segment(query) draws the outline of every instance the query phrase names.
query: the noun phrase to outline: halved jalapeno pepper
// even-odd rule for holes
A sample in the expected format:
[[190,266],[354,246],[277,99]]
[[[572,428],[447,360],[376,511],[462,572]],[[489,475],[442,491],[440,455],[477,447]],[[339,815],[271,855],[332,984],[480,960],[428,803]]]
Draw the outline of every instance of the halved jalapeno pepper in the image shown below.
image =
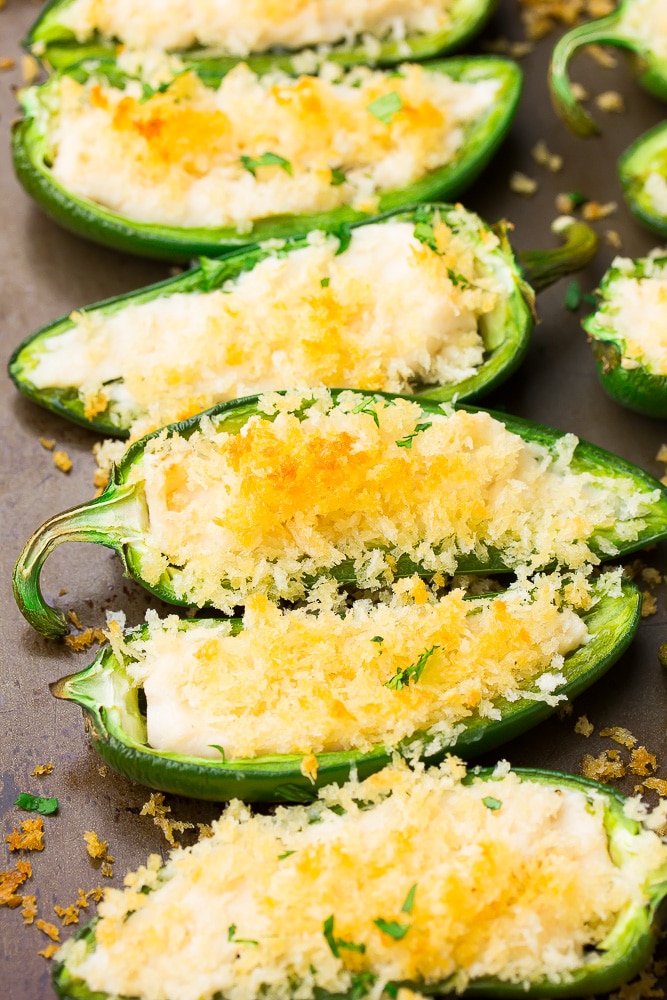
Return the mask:
[[[452,752],[469,759],[493,749],[539,723],[555,710],[558,697],[574,698],[603,675],[622,654],[635,635],[640,619],[641,598],[635,585],[625,580],[612,586],[605,576],[591,586],[591,607],[576,611],[588,629],[587,642],[566,655],[560,671],[563,679],[546,694],[539,695],[539,678],[553,669],[550,663],[514,690],[515,697],[496,697],[481,715],[476,708],[461,718],[451,736],[445,739],[443,732],[417,731],[395,746],[377,745],[370,750],[325,751],[312,755],[310,777],[303,769],[304,753],[277,753],[246,758],[225,756],[199,757],[152,746],[147,733],[147,698],[142,684],[127,672],[133,664],[133,645],[165,637],[167,625],[142,626],[125,634],[122,651],[103,648],[90,666],[51,685],[53,695],[81,706],[94,747],[116,771],[154,789],[206,800],[224,800],[237,797],[247,801],[302,801],[311,798],[315,789],[332,782],[343,783],[353,771],[363,778],[389,763],[394,752],[410,757],[418,754],[433,762]],[[198,643],[220,631],[220,619],[189,619],[169,628],[170,650],[183,664],[191,639]],[[471,614],[476,615],[497,597],[471,598]],[[242,619],[232,619],[226,626],[234,637],[244,628]],[[303,730],[297,715],[291,720],[299,739]],[[374,637],[383,641],[377,656],[385,653],[385,637]],[[160,681],[162,699],[167,681]],[[210,736],[223,743],[224,735]],[[476,656],[474,646],[466,655]],[[185,638],[180,654],[178,643]],[[314,691],[310,700],[321,697]]]
[[602,384],[611,397],[628,408],[653,417],[667,417],[667,344],[663,333],[667,324],[667,310],[662,299],[667,285],[667,259],[658,249],[647,257],[635,260],[618,257],[603,277],[598,291],[601,301],[597,311],[583,320],[583,325],[590,337]]
[[[247,392],[298,384],[324,384],[410,393],[435,400],[479,398],[509,376],[523,360],[532,327],[534,291],[587,264],[597,249],[597,236],[586,224],[570,221],[562,231],[565,242],[559,249],[518,254],[518,267],[503,225],[492,228],[461,206],[428,204],[352,225],[345,245],[339,236],[323,241],[318,232],[288,239],[283,245],[256,245],[215,260],[203,259],[197,269],[144,289],[91,306],[46,326],[19,346],[10,360],[9,371],[18,389],[38,404],[94,430],[120,437],[135,436]],[[440,267],[441,284],[433,286],[433,268]],[[387,289],[386,270],[391,265],[392,289]],[[358,291],[361,276],[369,291]]]
[[663,122],[638,138],[620,157],[618,166],[620,179],[627,203],[634,215],[652,231],[662,236],[667,236],[667,123]]
[[550,88],[555,109],[571,130],[582,137],[599,133],[599,128],[574,95],[568,76],[568,62],[582,47],[593,44],[614,45],[633,53],[640,84],[662,100],[667,100],[667,3],[663,0],[624,0],[610,15],[576,26],[561,38],[554,49],[550,67]]
[[38,584],[42,563],[61,541],[95,541],[117,550],[128,574],[168,602],[192,606],[214,605],[228,612],[258,590],[276,599],[299,600],[323,579],[375,589],[401,576],[462,572],[503,572],[525,566],[534,571],[551,565],[576,566],[631,552],[667,535],[667,491],[644,471],[584,441],[514,418],[464,406],[442,413],[447,404],[345,390],[310,390],[239,399],[145,437],[129,448],[102,496],[48,521],[27,543],[14,570],[14,593],[22,613],[41,633],[55,637],[69,631],[63,614],[46,605]]
[[[166,52],[176,52],[192,65],[223,70],[230,68],[242,59],[260,71],[273,66],[291,69],[294,53],[287,50],[313,46],[312,61],[326,59],[344,66],[367,64],[388,65],[407,60],[422,60],[459,49],[480,30],[495,4],[495,0],[449,0],[443,13],[442,26],[432,30],[421,30],[408,24],[404,37],[396,37],[390,24],[379,34],[370,25],[364,26],[363,11],[348,25],[338,16],[338,23],[344,30],[336,37],[329,29],[324,37],[314,27],[310,35],[303,32],[298,45],[291,44],[283,26],[279,42],[247,52],[242,38],[231,39],[205,23],[192,25],[197,11],[191,11],[185,39],[178,40],[180,33],[171,22]],[[85,17],[86,29],[73,30],[70,10],[77,0],[50,0],[24,40],[24,45],[55,69],[66,68],[87,59],[114,58],[120,46],[162,48],[162,41],[154,35],[135,37],[136,28],[125,14],[113,22],[113,3],[110,11],[101,11],[117,26],[112,37],[89,17]],[[269,13],[264,30],[271,30],[275,22],[275,9]],[[327,55],[320,55],[315,47],[325,45]],[[295,26],[304,21],[304,11],[300,10]],[[342,34],[354,36],[340,42]]]
[[[658,836],[633,817],[628,801],[614,790],[585,779],[543,770],[477,770],[452,778],[455,763],[417,773],[396,765],[364,781],[353,781],[338,793],[330,789],[313,805],[287,807],[272,817],[254,816],[246,810],[221,815],[211,838],[175,852],[162,868],[157,858],[128,879],[125,893],[66,943],[54,962],[54,985],[61,1000],[107,1000],[124,997],[172,996],[169,986],[181,997],[217,1000],[255,972],[253,986],[272,995],[275,980],[288,980],[297,995],[311,997],[337,973],[335,995],[366,1000],[377,983],[376,996],[392,998],[400,986],[437,996],[450,994],[507,998],[538,997],[585,997],[613,991],[641,971],[656,946],[667,887],[666,851]],[[333,871],[343,870],[351,900],[335,899]],[[196,989],[181,987],[195,967],[198,976]],[[261,837],[262,863],[247,846]],[[158,948],[164,952],[167,937],[170,962],[157,964]],[[474,919],[490,892],[494,902]],[[276,957],[257,968],[271,946]],[[431,949],[425,954],[423,941],[430,930]],[[441,838],[441,845],[428,847],[434,833]],[[278,919],[285,909],[292,918]],[[215,908],[214,896],[225,900]]]
[[[490,160],[512,121],[521,89],[521,71],[514,62],[490,57],[470,57],[431,62],[427,67],[413,66],[413,72],[437,85],[445,79],[478,88],[480,107],[466,111],[451,152],[434,168],[426,166],[405,186],[396,186],[389,171],[369,199],[367,166],[346,165],[344,154],[331,149],[309,162],[309,138],[301,167],[284,156],[279,137],[268,150],[260,132],[257,137],[229,139],[229,115],[215,109],[207,111],[202,122],[188,106],[187,89],[224,86],[224,75],[176,74],[160,86],[150,87],[139,77],[132,77],[115,63],[88,64],[54,76],[42,87],[26,89],[21,96],[27,116],[15,126],[13,137],[14,163],[18,178],[28,193],[60,224],[78,234],[118,249],[166,260],[184,260],[199,255],[212,255],[259,240],[287,238],[311,229],[331,230],[413,203],[458,196]],[[54,174],[63,122],[58,120],[62,86],[74,90],[80,85],[89,97],[85,113],[108,116],[109,140],[138,143],[146,162],[132,174],[132,183],[146,171],[178,168],[177,182],[186,186],[174,202],[172,188],[152,179],[150,189],[127,209],[105,207],[107,184],[92,198],[88,186],[97,175],[88,162],[84,171],[86,193],[76,192]],[[410,82],[384,74],[377,98],[361,109],[372,129],[388,132],[404,113],[403,126],[415,135],[418,120],[426,131],[445,127],[441,112],[427,101],[404,107],[398,90]],[[309,94],[318,78],[302,76],[300,85],[286,77],[274,85],[276,114],[313,115],[312,104],[326,105],[325,95]],[[210,182],[210,156],[220,177],[232,176],[237,194],[219,207],[221,223],[216,226],[199,220],[211,217],[210,197],[226,187],[220,179],[207,194],[205,181]],[[127,204],[130,156],[124,154],[113,186],[119,207]],[[230,72],[244,75],[234,86],[249,86],[248,71],[238,67]],[[67,158],[68,169],[80,170],[79,153]],[[201,130],[207,135],[206,153],[197,152]],[[276,192],[284,189],[290,200],[280,205]],[[273,204],[267,208],[267,184],[271,184]],[[199,185],[188,206],[186,196],[194,184]],[[163,221],[145,221],[146,203],[152,203],[148,216]],[[277,135],[291,133],[283,121]],[[104,85],[115,98],[112,108]],[[108,168],[108,155],[97,166]],[[165,113],[164,101],[174,102]],[[208,207],[202,215],[202,198]],[[371,73],[361,68],[352,73]],[[80,149],[84,159],[91,153]]]

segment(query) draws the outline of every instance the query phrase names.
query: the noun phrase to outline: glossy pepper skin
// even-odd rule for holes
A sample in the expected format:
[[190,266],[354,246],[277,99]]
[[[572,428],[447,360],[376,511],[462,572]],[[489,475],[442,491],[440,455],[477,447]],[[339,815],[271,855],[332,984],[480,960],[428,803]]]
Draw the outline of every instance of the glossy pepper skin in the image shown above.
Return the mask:
[[[638,901],[620,915],[605,940],[605,947],[592,950],[587,956],[586,963],[570,975],[566,981],[554,982],[545,978],[525,984],[508,982],[492,976],[472,980],[463,993],[457,993],[456,984],[452,979],[438,983],[402,982],[390,985],[403,986],[435,996],[452,994],[514,1000],[524,997],[549,998],[582,998],[613,991],[636,976],[648,962],[655,948],[664,916],[664,902],[667,895],[667,872],[658,868],[645,886],[645,902]],[[624,814],[625,798],[614,789],[580,777],[538,769],[513,769],[522,781],[533,782],[603,798],[604,806],[604,823],[613,857],[626,858],[632,850],[632,838],[640,833],[641,825]],[[53,985],[60,1000],[127,1000],[91,991],[84,982],[70,973],[65,964],[56,959],[53,966]],[[89,950],[96,948],[95,927],[99,918],[95,918],[75,933],[75,940],[84,940]],[[475,769],[463,780],[472,781],[476,777],[491,778],[491,769]],[[353,1000],[352,994],[337,1000]],[[329,1000],[334,998],[323,994]]]
[[[648,260],[640,259],[623,268],[613,266],[604,274],[598,293],[601,301],[597,311],[584,319],[582,324],[592,340],[592,347],[602,385],[608,394],[616,401],[627,408],[651,417],[667,418],[667,376],[654,373],[649,365],[627,358],[625,340],[621,332],[615,329],[613,323],[614,284],[620,277],[643,279],[646,275]],[[651,266],[667,266],[667,258],[651,258]],[[664,317],[667,323],[667,309]]]
[[667,122],[663,122],[639,137],[622,155],[619,160],[619,176],[627,204],[635,216],[652,231],[663,237],[667,236],[667,200],[664,208],[658,208],[646,187],[647,181],[654,175],[667,181]]
[[[484,260],[493,270],[502,268],[511,282],[511,290],[504,299],[503,307],[484,320],[480,327],[486,350],[485,359],[475,374],[456,383],[415,385],[415,396],[441,401],[477,399],[494,389],[518,367],[526,353],[533,324],[534,291],[545,287],[565,274],[584,266],[591,260],[597,250],[597,237],[591,228],[580,222],[572,222],[561,232],[565,242],[557,249],[514,255],[503,223],[493,228],[500,239],[500,246],[492,252],[486,252]],[[39,388],[31,381],[31,369],[44,353],[56,349],[57,337],[76,325],[68,314],[29,337],[16,349],[9,362],[9,373],[19,391],[38,404],[87,428],[109,435],[127,437],[131,431],[126,409],[109,404],[105,410],[88,419],[78,386]],[[214,260],[203,258],[198,266],[182,275],[140,290],[87,307],[85,312],[92,319],[118,314],[125,308],[182,293],[207,293],[221,288],[268,257],[287,253],[308,246],[308,235],[291,238],[278,252],[256,244]],[[384,216],[353,224],[351,230],[379,222],[403,221],[429,223],[435,212],[462,237],[469,237],[472,248],[493,230],[472,213],[466,213],[466,228],[462,224],[460,206],[429,204],[388,213]],[[476,243],[472,243],[472,229],[476,229]]]
[[[550,66],[549,82],[552,99],[555,109],[566,125],[576,134],[583,137],[599,134],[599,127],[574,96],[568,74],[569,62],[580,49],[591,44],[613,45],[631,52],[640,84],[651,93],[663,100],[667,100],[667,60],[656,51],[653,37],[642,37],[640,30],[634,30],[629,22],[630,17],[640,5],[636,0],[624,0],[615,11],[604,17],[583,23],[566,33],[555,46]],[[651,0],[658,5],[664,5],[664,0]]]
[[[200,799],[221,801],[240,796],[246,802],[308,801],[315,796],[316,789],[332,782],[344,783],[354,768],[362,779],[391,761],[392,751],[380,745],[367,752],[356,751],[317,753],[318,770],[314,783],[301,773],[302,753],[249,759],[212,760],[155,750],[147,743],[145,711],[140,700],[140,690],[128,677],[125,658],[119,660],[110,648],[103,649],[90,666],[51,685],[54,696],[81,705],[87,730],[97,751],[116,771],[153,789]],[[599,603],[581,616],[589,630],[591,641],[566,657],[562,668],[567,681],[554,692],[573,699],[601,676],[616,662],[634,638],[640,619],[641,598],[635,585],[624,580],[620,596],[601,595]],[[494,703],[503,716],[499,721],[473,715],[463,722],[465,729],[452,744],[429,755],[427,735],[418,733],[396,749],[407,753],[414,740],[425,739],[424,757],[434,763],[450,752],[469,760],[491,750],[539,723],[556,710],[546,703],[523,698],[513,702],[500,698]],[[189,619],[179,625],[182,630],[218,624],[216,619]],[[125,634],[127,643],[146,636],[146,626]],[[243,629],[243,620],[235,619],[232,628],[234,635]]]
[[[22,97],[26,117],[15,124],[12,135],[13,162],[17,177],[29,195],[57,222],[74,233],[115,249],[163,260],[184,261],[197,256],[219,256],[224,251],[269,239],[286,239],[312,229],[334,230],[368,218],[366,214],[344,204],[330,211],[304,215],[279,214],[256,220],[250,234],[240,234],[233,226],[218,228],[192,228],[137,222],[70,192],[55,179],[50,168],[49,110],[59,78],[57,74],[42,86],[25,90]],[[462,146],[450,162],[429,172],[405,188],[388,190],[380,195],[378,209],[380,214],[417,203],[458,197],[485,167],[502,141],[512,121],[521,92],[522,76],[519,67],[509,60],[489,57],[462,57],[429,63],[429,70],[446,74],[458,81],[498,80],[500,88],[492,109],[466,129]],[[128,78],[113,62],[73,68],[69,73],[80,82],[99,74],[106,76],[110,83],[122,86]],[[209,75],[199,71],[205,83],[218,84],[224,74]]]
[[[184,601],[177,597],[173,582],[180,572],[178,567],[170,565],[155,586],[145,583],[142,571],[143,538],[148,522],[148,511],[141,486],[127,481],[134,466],[140,466],[147,442],[158,434],[178,434],[186,438],[199,429],[203,417],[210,419],[216,428],[232,434],[238,433],[250,417],[258,414],[258,396],[249,396],[213,408],[186,421],[170,425],[134,443],[114,470],[105,492],[89,502],[52,518],[36,531],[26,544],[15,566],[13,577],[14,595],[21,612],[36,630],[52,638],[66,635],[70,628],[64,615],[46,604],[40,589],[40,570],[49,553],[64,541],[89,541],[102,544],[117,551],[127,574],[168,603],[184,605]],[[622,540],[610,529],[601,530],[602,548],[592,539],[589,546],[604,560],[604,543],[609,540],[617,549],[616,555],[622,556],[667,537],[667,490],[659,482],[639,468],[585,441],[579,441],[570,464],[574,470],[608,475],[632,481],[639,493],[659,494],[654,508],[642,518],[644,526],[633,541]],[[503,414],[492,413],[510,430],[525,439],[553,449],[564,433]],[[508,572],[501,552],[489,549],[487,558],[482,561],[473,554],[458,560],[457,571],[461,573]],[[396,576],[433,576],[432,572],[402,556],[397,561]],[[353,567],[349,561],[337,565],[330,574],[340,584],[356,584]],[[386,393],[360,394],[360,406],[372,404],[374,400],[405,398]],[[423,415],[442,414],[441,404],[427,400],[419,400]],[[335,403],[340,391],[334,389],[331,395]]]
[[[450,26],[436,33],[409,33],[400,44],[396,41],[379,39],[372,51],[357,40],[334,45],[326,58],[345,67],[361,64],[390,65],[408,60],[419,61],[452,52],[463,47],[483,26],[496,4],[496,0],[456,0],[452,8]],[[79,43],[71,30],[62,23],[61,15],[73,0],[49,0],[23,42],[24,46],[55,69],[67,68],[87,59],[114,59],[118,50],[118,42],[98,34]],[[209,70],[226,71],[238,63],[242,57],[215,55],[210,50],[194,48],[186,51],[178,50],[179,55],[191,65]],[[292,68],[291,53],[283,51],[251,53],[242,60],[260,72],[273,67],[288,70]]]

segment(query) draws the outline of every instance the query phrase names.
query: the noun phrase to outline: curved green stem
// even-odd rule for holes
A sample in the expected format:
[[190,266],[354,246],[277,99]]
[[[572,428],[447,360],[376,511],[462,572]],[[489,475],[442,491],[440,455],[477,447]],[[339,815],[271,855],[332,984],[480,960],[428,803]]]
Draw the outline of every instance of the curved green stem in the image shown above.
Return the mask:
[[567,274],[580,270],[592,261],[598,249],[598,237],[591,227],[581,221],[571,220],[558,231],[564,238],[564,242],[560,247],[551,250],[518,252],[516,256],[525,278],[532,287],[537,292],[549,286]]
[[553,104],[557,113],[568,127],[576,134],[583,137],[588,137],[599,133],[599,127],[574,96],[568,74],[568,65],[571,59],[582,47],[593,44],[609,44],[633,50],[637,43],[623,33],[619,26],[622,22],[622,10],[617,10],[606,17],[582,24],[565,34],[556,45],[553,53],[549,71],[549,85]]
[[43,564],[52,551],[63,542],[97,542],[120,552],[124,543],[130,538],[137,537],[140,519],[137,504],[136,485],[126,485],[119,487],[112,485],[98,498],[51,518],[32,535],[20,555],[13,572],[13,587],[15,599],[24,617],[37,631],[50,638],[62,637],[69,632],[69,626],[63,613],[51,607],[45,602],[40,585],[40,575]]

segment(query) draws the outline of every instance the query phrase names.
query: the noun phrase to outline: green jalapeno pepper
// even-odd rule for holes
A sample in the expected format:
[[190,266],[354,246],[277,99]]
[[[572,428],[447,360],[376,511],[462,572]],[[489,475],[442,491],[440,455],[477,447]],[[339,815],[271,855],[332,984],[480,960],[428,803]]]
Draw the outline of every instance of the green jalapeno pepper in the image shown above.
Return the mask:
[[[394,996],[398,988],[403,986],[435,996],[451,994],[503,998],[518,1000],[524,996],[558,998],[587,997],[613,991],[636,976],[648,962],[656,945],[664,913],[664,900],[667,893],[667,873],[658,852],[653,866],[640,885],[637,875],[637,891],[631,902],[610,916],[611,927],[600,942],[585,948],[582,963],[565,974],[545,974],[519,982],[505,966],[497,974],[470,978],[463,986],[454,974],[444,981],[390,981],[381,994],[382,998]],[[625,798],[614,789],[580,777],[537,769],[516,769],[509,773],[519,778],[520,786],[535,783],[557,791],[560,796],[576,793],[585,799],[584,807],[599,821],[611,863],[619,870],[630,864],[639,851],[640,839],[648,835],[642,824],[627,815]],[[106,945],[97,941],[96,930],[100,918],[96,917],[76,932],[72,941],[54,963],[52,980],[60,1000],[111,1000],[111,993],[92,991],[79,964],[89,954]],[[495,794],[484,799],[487,808],[501,810],[504,778],[489,768],[475,768],[463,778],[462,785],[472,788],[482,783],[480,793],[492,789]],[[150,884],[144,884],[140,891],[149,896],[172,883],[172,879],[186,877],[162,868]],[[352,990],[342,996],[366,998],[377,977],[372,973],[365,979],[352,976]],[[401,912],[402,923],[395,924],[395,940],[416,920],[411,916],[413,899],[408,896]],[[325,804],[318,801],[308,808],[310,824],[329,821],[333,827],[337,820],[329,819]],[[334,955],[348,954],[337,948],[330,918],[328,939]],[[363,802],[363,811],[379,808],[378,802]],[[203,996],[209,1000],[219,1000],[223,994],[206,992]],[[136,912],[128,900],[126,920],[131,920]],[[345,809],[335,805],[339,821],[345,822]],[[286,807],[285,820],[291,819],[292,811],[304,807]],[[418,900],[420,881],[410,891]],[[257,941],[239,940],[242,945],[258,946]],[[353,945],[342,940],[341,949],[352,949]],[[147,912],[143,910],[137,926],[146,920]],[[184,856],[182,850],[173,855],[173,861]],[[357,945],[355,950],[363,955],[366,949]],[[214,865],[213,855],[207,855],[208,864]],[[317,969],[311,965],[312,974],[317,976]],[[229,935],[235,934],[236,928],[233,924]],[[300,813],[299,822],[308,822]],[[114,1000],[124,1000],[114,992]],[[507,863],[512,864],[510,848]]]
[[[51,169],[53,153],[52,129],[57,110],[59,75],[55,74],[45,85],[24,90],[22,96],[26,117],[15,125],[13,136],[14,165],[19,180],[29,194],[60,224],[79,235],[120,250],[160,259],[181,261],[200,255],[217,256],[225,250],[268,239],[284,239],[312,229],[333,230],[367,218],[369,214],[345,204],[331,210],[304,215],[276,214],[253,220],[252,230],[240,232],[232,225],[215,228],[191,227],[135,221],[68,190],[55,178]],[[499,89],[493,104],[488,110],[464,127],[462,144],[450,161],[430,171],[404,188],[384,190],[377,200],[380,213],[416,203],[458,196],[483,169],[503,139],[513,119],[521,89],[521,70],[510,60],[487,57],[468,57],[432,62],[428,67],[429,72],[442,73],[459,82],[497,81]],[[96,76],[106,78],[111,86],[123,88],[130,78],[112,62],[73,68],[69,74],[81,83]],[[202,71],[201,80],[210,85],[218,85],[224,74],[206,76]],[[287,171],[289,163],[277,156]],[[334,178],[333,186],[343,182]]]
[[[603,277],[598,292],[601,301],[597,311],[583,320],[583,325],[592,340],[592,346],[602,384],[611,397],[631,410],[655,417],[667,417],[667,375],[661,374],[659,358],[650,356],[650,345],[644,337],[646,325],[641,316],[641,305],[639,301],[633,318],[639,335],[630,346],[626,330],[618,329],[618,318],[623,287],[637,283],[639,287],[662,286],[663,275],[667,276],[667,257],[656,254],[636,260],[617,259]],[[663,309],[664,321],[667,321],[667,310]]]
[[[344,66],[360,64],[389,65],[408,60],[415,61],[434,57],[463,47],[482,27],[495,5],[495,0],[456,0],[451,4],[450,25],[436,32],[408,32],[404,39],[378,38],[365,31],[363,37],[327,46],[326,59]],[[61,17],[74,0],[49,0],[22,44],[55,69],[66,68],[88,59],[115,58],[119,44],[126,44],[125,38],[110,38],[97,31],[81,41]],[[255,69],[264,70],[269,67],[292,68],[292,53],[278,49],[239,56],[218,54],[215,46],[173,50],[189,63],[203,68],[224,70],[230,68],[242,59]],[[310,43],[316,47],[321,40],[315,39]],[[224,44],[221,39],[220,52],[224,52]]]
[[638,138],[622,155],[619,160],[619,175],[626,201],[633,214],[652,231],[662,236],[667,236],[667,123],[663,122]]
[[[585,266],[596,252],[597,236],[585,223],[571,222],[563,229],[564,243],[559,249],[518,254],[518,267],[502,223],[492,231],[478,216],[459,207],[442,204],[397,211],[350,227],[353,232],[378,223],[388,226],[388,238],[392,223],[413,222],[416,236],[427,249],[433,241],[433,221],[442,221],[474,254],[481,274],[498,280],[499,300],[492,310],[480,317],[478,327],[485,351],[477,371],[441,384],[418,378],[400,391],[413,391],[416,396],[440,400],[478,398],[501,383],[519,366],[527,348],[533,321],[533,284],[538,291],[568,272]],[[13,353],[8,369],[19,391],[37,403],[88,428],[119,437],[129,436],[135,420],[144,420],[149,415],[145,404],[133,397],[122,371],[120,358],[99,387],[105,398],[100,412],[88,413],[82,385],[92,385],[88,375],[79,382],[72,372],[73,335],[81,314],[63,317],[27,338]],[[267,258],[279,258],[310,246],[308,235],[291,238],[280,248],[255,245],[215,260],[203,259],[198,269],[138,291],[85,308],[86,321],[94,325],[125,313],[125,329],[132,330],[132,307],[167,300],[171,295],[190,296],[193,303],[204,303],[209,293],[233,290],[234,284]],[[181,363],[179,383],[170,379],[168,398],[157,389],[148,369],[144,375],[152,384],[151,404],[165,400],[167,422],[180,418],[178,399],[196,397],[198,410],[223,402],[225,396],[211,391],[202,399],[200,386],[204,377],[211,379],[213,361],[207,352],[205,373],[197,368],[197,359],[189,349],[191,327],[184,323],[178,332],[186,365]],[[62,356],[69,383],[46,383],[37,369]],[[313,276],[311,295],[322,297],[330,279]],[[149,348],[151,361],[161,358],[153,334]],[[133,366],[141,354],[139,333],[134,340]],[[307,370],[289,381],[308,383],[312,380]],[[453,274],[452,291],[468,280]],[[93,335],[97,364],[102,350],[98,337]],[[372,387],[356,377],[354,387],[363,389]],[[275,290],[284,309],[283,284]],[[372,388],[387,390],[396,386],[373,383]],[[347,250],[340,241],[337,255],[343,259]],[[273,347],[267,338],[266,352],[273,358]],[[233,368],[243,380],[243,363]],[[252,350],[252,364],[257,366],[258,350]],[[435,331],[423,330],[425,342]],[[292,336],[298,340],[301,332],[298,325]],[[342,382],[333,375],[332,381],[340,388]],[[281,387],[276,373],[275,388]],[[443,286],[443,298],[449,295]]]
[[[253,758],[216,760],[153,749],[147,738],[145,699],[142,687],[128,675],[127,666],[132,663],[131,642],[147,638],[146,625],[125,633],[126,651],[118,655],[109,648],[102,649],[90,667],[51,684],[51,692],[58,698],[72,701],[82,707],[87,730],[97,751],[116,771],[153,789],[208,800],[224,800],[240,796],[244,801],[302,801],[311,797],[314,789],[330,783],[346,781],[352,769],[362,778],[388,764],[394,751],[410,756],[418,745],[422,756],[434,761],[451,752],[469,759],[493,749],[539,723],[555,711],[553,704],[520,697],[512,702],[503,697],[493,701],[502,718],[492,720],[475,712],[462,722],[462,731],[443,747],[442,742],[429,748],[432,738],[419,731],[396,748],[377,746],[370,751],[325,752],[316,754],[317,772],[313,781],[301,772],[302,754],[262,756]],[[628,647],[636,632],[640,618],[641,598],[635,585],[623,580],[620,593],[609,594],[602,583],[593,588],[593,597],[598,601],[588,611],[578,612],[590,632],[587,643],[566,656],[562,669],[566,681],[552,692],[573,699],[606,672]],[[179,631],[210,629],[220,621],[190,619],[179,622]],[[242,619],[231,621],[231,635],[243,630]],[[493,598],[478,598],[475,605]],[[533,680],[525,688],[535,690]]]
[[[176,565],[146,543],[151,517],[144,489],[144,467],[147,445],[160,447],[174,436],[181,444],[204,427],[236,436],[253,416],[271,420],[263,410],[262,397],[255,396],[223,404],[193,418],[149,435],[131,446],[114,472],[104,493],[88,503],[50,519],[30,538],[14,569],[14,593],[21,612],[38,631],[55,638],[69,631],[63,614],[46,605],[39,586],[40,569],[49,553],[63,541],[91,541],[106,545],[120,554],[126,573],[170,604],[209,604],[205,597],[188,600],[187,573],[198,573],[193,564]],[[579,442],[568,466],[575,475],[610,477],[616,485],[609,497],[629,488],[642,509],[628,510],[613,527],[599,527],[587,541],[588,550],[600,558],[629,553],[667,536],[667,491],[652,477],[636,467],[588,443]],[[503,572],[516,568],[519,554],[511,558],[487,544],[467,542],[462,548],[453,536],[450,551],[457,572]],[[507,430],[525,441],[545,448],[555,458],[566,435],[504,414],[492,414]],[[390,406],[395,402],[403,404],[407,398],[378,393],[371,395],[335,389],[328,395],[330,410],[342,405],[346,408],[359,399],[353,411],[380,423],[375,405]],[[434,571],[408,555],[407,548],[380,540],[362,549],[373,560],[393,550],[391,573],[396,577],[413,575],[432,576]],[[354,560],[340,552],[330,570],[319,570],[320,562],[313,560],[313,579],[300,578],[297,587],[300,596],[323,575],[345,585],[359,582]],[[432,415],[442,416],[442,405],[429,400],[418,400],[425,421],[416,425],[414,433],[395,443],[400,449],[409,448],[416,433],[432,426]],[[242,592],[226,578],[208,582],[222,589],[217,600],[238,598]],[[309,395],[300,394],[301,408],[291,411],[300,422],[312,401]],[[540,553],[541,567],[554,564],[554,556]],[[272,596],[277,584],[262,584]],[[462,405],[463,412],[485,414]],[[556,543],[554,538],[547,545],[550,554]],[[528,559],[532,549],[522,556],[521,565]],[[601,487],[607,491],[608,483],[602,478]],[[305,549],[299,563],[307,558]],[[161,569],[156,572],[156,558]],[[284,593],[297,594],[288,588]]]
[[[549,81],[554,107],[567,126],[580,137],[599,133],[599,127],[574,96],[568,76],[568,62],[582,47],[593,44],[614,45],[632,52],[640,84],[647,90],[663,100],[667,100],[667,5],[664,0],[624,0],[611,14],[575,27],[561,38],[554,49],[550,67]],[[653,24],[651,16],[662,18],[662,23]]]

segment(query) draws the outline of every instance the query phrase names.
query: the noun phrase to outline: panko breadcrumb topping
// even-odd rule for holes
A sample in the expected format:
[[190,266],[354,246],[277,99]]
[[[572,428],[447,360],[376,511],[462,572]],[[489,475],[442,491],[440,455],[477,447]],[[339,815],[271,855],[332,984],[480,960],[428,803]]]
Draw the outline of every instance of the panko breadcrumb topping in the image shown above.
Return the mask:
[[173,847],[179,846],[174,836],[175,831],[181,833],[196,827],[193,823],[172,819],[168,816],[172,811],[172,806],[165,803],[165,795],[160,792],[153,792],[141,808],[140,815],[152,817],[155,824],[162,832],[169,844]]
[[574,728],[574,732],[587,738],[591,736],[594,731],[594,725],[588,720],[587,716],[583,715],[577,719]]
[[23,820],[20,825],[21,832],[15,827],[10,835],[4,838],[9,845],[9,851],[23,850],[34,851],[42,851],[44,848],[44,822],[41,816]]

